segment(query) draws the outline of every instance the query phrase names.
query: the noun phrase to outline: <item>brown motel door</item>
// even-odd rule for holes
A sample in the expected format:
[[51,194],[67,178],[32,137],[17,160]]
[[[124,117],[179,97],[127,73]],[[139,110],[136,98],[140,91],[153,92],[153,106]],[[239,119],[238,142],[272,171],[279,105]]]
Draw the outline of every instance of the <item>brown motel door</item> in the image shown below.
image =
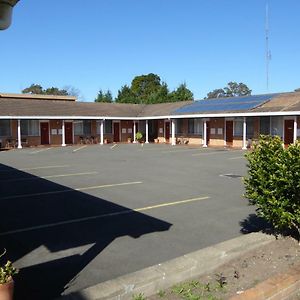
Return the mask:
[[285,120],[284,125],[284,143],[285,145],[292,144],[293,142],[293,137],[294,131],[293,127],[294,125],[294,121],[292,120]]
[[113,129],[114,135],[113,140],[114,142],[118,142],[120,141],[119,132],[119,128],[120,130],[119,126],[120,126],[119,124],[121,123],[113,123]]
[[45,122],[41,122],[43,123],[40,123],[41,135],[41,144],[44,145],[49,144],[49,123]]
[[166,122],[165,125],[165,136],[166,142],[169,142],[170,136],[170,122]]
[[73,132],[72,123],[70,122],[65,122],[65,143],[68,144],[73,144]]
[[232,146],[233,140],[233,121],[226,121],[226,145]]

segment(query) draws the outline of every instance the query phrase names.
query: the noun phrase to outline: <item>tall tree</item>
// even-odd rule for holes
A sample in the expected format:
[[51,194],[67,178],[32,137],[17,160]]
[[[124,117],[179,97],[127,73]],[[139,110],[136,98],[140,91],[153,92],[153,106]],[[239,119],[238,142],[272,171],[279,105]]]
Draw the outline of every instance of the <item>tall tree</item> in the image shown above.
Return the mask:
[[175,102],[180,101],[184,101],[193,100],[193,94],[187,87],[186,83],[183,83],[179,85],[178,88],[171,92],[169,96],[171,101]]
[[108,90],[105,92],[104,92],[100,89],[96,98],[94,101],[95,102],[100,102],[111,103],[113,100],[112,94],[110,90]]
[[123,85],[119,91],[118,89],[118,95],[115,100],[115,102],[120,103],[138,103],[138,100],[134,94],[131,90],[131,88],[127,85]]
[[228,83],[226,87],[218,89],[213,90],[213,91],[208,93],[206,99],[216,98],[229,97],[235,97],[242,96],[251,95],[252,90],[250,90],[248,86],[246,84],[242,83],[232,82],[232,81]]
[[151,73],[150,74],[137,76],[132,80],[131,86],[131,90],[136,97],[137,98],[138,98],[141,103],[147,103],[148,101],[149,96],[152,94],[158,93],[161,87],[161,80],[159,76],[155,74]]

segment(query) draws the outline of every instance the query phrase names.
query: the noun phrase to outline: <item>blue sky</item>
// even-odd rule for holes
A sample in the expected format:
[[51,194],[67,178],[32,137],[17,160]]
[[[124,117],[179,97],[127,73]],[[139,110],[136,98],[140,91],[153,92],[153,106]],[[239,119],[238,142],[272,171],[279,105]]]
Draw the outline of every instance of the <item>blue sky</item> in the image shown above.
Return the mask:
[[40,84],[45,88],[53,86],[61,88],[72,86],[80,90],[82,101],[93,101],[100,89],[110,89],[115,97],[121,85],[129,84],[136,75],[156,73],[166,82],[171,91],[184,81],[192,91],[196,99],[202,99],[210,90],[223,87],[230,81],[244,82],[253,90],[253,94],[272,92],[290,91],[300,87],[300,20],[299,16],[300,0],[269,0],[270,34],[270,48],[272,55],[270,66],[270,80],[269,91],[266,87],[265,54],[265,0],[92,0],[88,1],[70,0],[21,0],[14,9],[13,24],[8,30],[0,31],[0,51],[1,55],[0,92],[17,93],[34,83]]

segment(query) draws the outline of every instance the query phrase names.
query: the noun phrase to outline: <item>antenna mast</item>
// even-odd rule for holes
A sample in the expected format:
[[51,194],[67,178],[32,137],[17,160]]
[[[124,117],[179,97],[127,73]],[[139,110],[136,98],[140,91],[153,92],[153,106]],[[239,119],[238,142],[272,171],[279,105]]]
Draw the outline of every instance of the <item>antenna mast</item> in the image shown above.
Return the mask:
[[269,9],[268,0],[266,3],[266,15],[265,26],[266,44],[266,82],[267,92],[269,89],[269,63],[271,58],[271,54],[269,48]]

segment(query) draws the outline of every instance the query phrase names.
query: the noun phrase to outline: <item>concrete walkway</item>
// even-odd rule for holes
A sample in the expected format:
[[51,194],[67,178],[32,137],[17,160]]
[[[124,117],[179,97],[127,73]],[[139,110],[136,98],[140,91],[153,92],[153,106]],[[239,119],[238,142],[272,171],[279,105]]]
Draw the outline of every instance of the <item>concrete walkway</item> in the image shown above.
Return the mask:
[[194,277],[203,275],[210,272],[225,263],[244,254],[249,251],[264,245],[274,240],[273,236],[260,233],[251,233],[200,250],[188,254],[145,269],[110,280],[71,294],[58,298],[61,300],[86,300],[109,299],[132,299],[132,295],[142,293],[146,296],[154,295],[157,291],[166,289],[178,283]]

